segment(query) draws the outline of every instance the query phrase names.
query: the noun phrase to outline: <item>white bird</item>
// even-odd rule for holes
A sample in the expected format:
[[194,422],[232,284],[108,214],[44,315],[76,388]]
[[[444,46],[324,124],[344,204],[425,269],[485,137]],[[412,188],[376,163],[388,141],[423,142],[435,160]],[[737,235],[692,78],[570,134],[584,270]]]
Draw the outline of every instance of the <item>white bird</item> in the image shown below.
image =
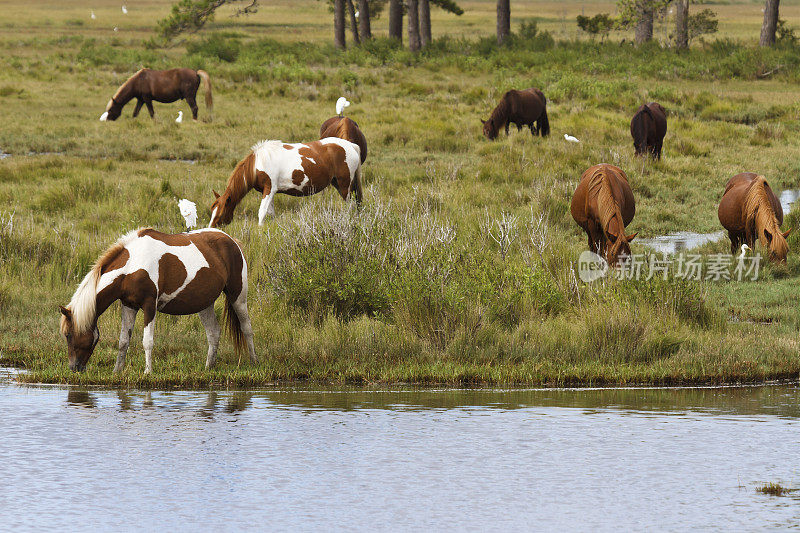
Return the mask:
[[741,253],[738,258],[740,262],[743,261],[746,254],[746,251],[750,249],[750,247],[746,244],[742,244],[741,249]]
[[100,116],[99,120],[102,121],[106,121],[108,116],[108,111],[106,111]]
[[126,6],[124,5],[123,4],[121,9],[123,14],[128,14],[128,11]]
[[118,31],[118,27],[116,25],[113,29],[114,32],[117,32]]
[[175,120],[176,123],[181,123],[182,121],[183,115],[182,111],[179,111],[179,113],[176,119]]
[[357,9],[355,12],[355,18],[357,18],[358,20],[360,13]]
[[91,19],[94,20],[96,19],[96,16],[93,10],[92,9],[90,16]]
[[564,134],[564,137],[566,141],[574,143],[578,143],[580,142],[576,137],[566,134]]
[[337,115],[342,116],[343,111],[346,107],[350,106],[350,102],[344,97],[341,97],[337,100],[336,105],[336,111]]
[[182,199],[178,201],[179,210],[181,214],[184,218],[186,223],[187,229],[191,229],[197,225],[197,212],[196,203],[186,199]]

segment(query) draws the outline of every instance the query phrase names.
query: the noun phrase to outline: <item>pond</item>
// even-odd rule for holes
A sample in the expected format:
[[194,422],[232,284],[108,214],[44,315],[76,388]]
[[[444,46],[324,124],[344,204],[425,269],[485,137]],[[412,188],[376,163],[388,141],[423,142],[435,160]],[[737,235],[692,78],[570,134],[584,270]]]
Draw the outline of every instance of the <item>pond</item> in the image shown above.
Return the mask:
[[284,389],[251,391],[153,392],[17,385],[7,378],[0,385],[0,432],[3,526],[12,531],[46,525],[50,529],[158,529],[344,530],[451,529],[478,530],[602,528],[606,529],[781,529],[800,522],[800,495],[770,496],[755,492],[755,486],[773,481],[795,488],[800,479],[800,388],[796,385],[731,388],[547,390],[322,390]]

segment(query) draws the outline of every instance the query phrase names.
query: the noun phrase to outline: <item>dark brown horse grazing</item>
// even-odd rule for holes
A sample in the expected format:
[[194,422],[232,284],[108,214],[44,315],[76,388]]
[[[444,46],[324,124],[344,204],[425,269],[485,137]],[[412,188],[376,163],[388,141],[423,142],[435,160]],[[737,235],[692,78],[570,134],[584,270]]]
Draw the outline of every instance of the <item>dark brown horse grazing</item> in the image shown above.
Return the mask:
[[367,156],[367,143],[364,135],[359,128],[357,123],[349,118],[341,116],[334,116],[325,121],[320,128],[320,139],[331,137],[337,137],[351,142],[359,146],[360,150],[360,160],[363,165]]
[[140,70],[126,81],[117,91],[108,103],[106,110],[100,118],[101,121],[110,120],[115,120],[119,117],[124,106],[131,100],[135,98],[137,102],[132,116],[137,117],[142,105],[146,105],[151,117],[154,117],[153,101],[165,103],[171,103],[184,98],[192,110],[193,120],[197,119],[198,107],[196,101],[196,96],[201,80],[204,86],[206,106],[209,112],[209,116],[213,118],[213,101],[210,77],[205,71],[182,68],[161,71],[144,68]]
[[788,247],[786,240],[791,231],[781,232],[779,227],[783,221],[783,211],[780,203],[763,176],[748,172],[737,174],[728,181],[718,209],[718,216],[721,223],[728,232],[731,243],[731,254],[737,253],[741,244],[746,243],[750,248],[754,248],[756,240],[760,241],[762,247],[769,250],[770,260],[777,262],[786,262]]
[[631,120],[630,129],[634,142],[635,152],[636,156],[643,155],[647,152],[654,158],[660,160],[663,143],[667,130],[666,112],[659,103],[652,102],[641,106]]
[[571,213],[575,221],[587,233],[589,246],[591,251],[605,257],[609,265],[617,265],[621,255],[631,256],[629,242],[634,239],[638,232],[631,235],[625,235],[625,227],[631,223],[635,213],[635,201],[625,173],[618,167],[607,164],[600,164],[591,167],[582,174],[580,182],[573,196],[571,204]]
[[235,208],[250,190],[255,189],[263,195],[258,214],[259,224],[263,225],[266,215],[275,216],[273,201],[276,193],[282,193],[294,196],[307,196],[322,190],[332,184],[346,201],[352,191],[357,203],[361,201],[361,163],[358,145],[337,137],[330,137],[321,140],[304,143],[287,144],[276,140],[264,141],[253,146],[250,153],[238,163],[228,180],[226,189],[221,195],[214,191],[215,199],[211,206],[211,219],[209,227],[214,227],[231,222]]
[[550,128],[546,108],[546,99],[541,90],[534,88],[523,90],[510,90],[506,92],[486,122],[482,120],[483,126],[483,133],[488,139],[494,140],[503,127],[507,136],[509,132],[509,124],[514,123],[519,130],[524,126],[529,126],[532,135],[548,136],[550,132]]
[[253,334],[247,307],[247,263],[237,242],[220,230],[204,229],[181,234],[164,234],[147,227],[133,231],[122,237],[101,256],[79,285],[69,304],[61,309],[60,329],[67,342],[69,365],[73,371],[83,371],[99,339],[98,318],[115,301],[120,300],[122,324],[115,373],[124,369],[126,355],[137,313],[141,309],[144,315],[144,329],[145,373],[151,373],[156,311],[174,315],[199,314],[206,332],[209,346],[206,367],[213,367],[221,330],[214,311],[214,301],[224,292],[226,299],[223,315],[237,351],[247,349],[253,362],[257,361],[253,343]]

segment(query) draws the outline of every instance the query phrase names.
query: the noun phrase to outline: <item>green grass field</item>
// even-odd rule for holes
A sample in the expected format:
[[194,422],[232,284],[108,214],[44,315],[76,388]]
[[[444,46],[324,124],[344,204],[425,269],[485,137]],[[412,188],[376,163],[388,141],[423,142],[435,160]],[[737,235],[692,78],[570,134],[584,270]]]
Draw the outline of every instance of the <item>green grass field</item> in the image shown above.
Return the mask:
[[[618,41],[630,35],[619,33],[603,45],[575,35],[575,14],[613,11],[611,3],[512,3],[515,32],[520,18],[540,17],[538,35],[519,36],[511,47],[498,50],[492,43],[494,2],[462,2],[464,17],[434,13],[434,46],[417,57],[381,38],[359,50],[335,51],[330,17],[321,1],[269,2],[253,18],[233,19],[224,12],[202,33],[167,49],[145,47],[155,21],[168,13],[169,1],[131,2],[125,17],[118,2],[98,1],[90,8],[80,1],[27,4],[0,0],[0,110],[0,149],[11,156],[0,160],[0,364],[27,367],[23,380],[149,386],[255,385],[276,381],[550,384],[716,383],[798,377],[799,230],[791,237],[788,266],[766,267],[756,282],[609,281],[587,285],[575,279],[573,267],[587,240],[569,215],[569,201],[583,170],[599,161],[617,164],[627,172],[637,201],[637,215],[628,230],[647,238],[679,230],[718,231],[716,207],[726,181],[741,170],[763,173],[776,191],[800,187],[800,106],[797,102],[800,60],[797,48],[756,49],[761,3],[711,5],[720,16],[720,33],[680,55],[656,45],[637,50]],[[201,224],[208,221],[212,188],[221,189],[236,162],[260,139],[312,140],[342,94],[354,103],[346,112],[360,124],[369,142],[365,204],[359,213],[330,190],[306,199],[278,196],[275,219],[258,228],[256,192],[244,200],[227,232],[244,241],[251,274],[250,307],[261,364],[255,368],[235,355],[224,338],[217,370],[205,372],[205,338],[198,317],[157,316],[154,374],[144,378],[140,323],[129,351],[127,371],[113,376],[120,315],[115,305],[100,320],[101,340],[85,374],[70,374],[58,327],[58,305],[66,302],[97,256],[122,234],[141,225],[178,233],[183,227],[176,200],[187,197],[199,205]],[[132,120],[132,104],[115,123],[97,121],[117,87],[142,66],[203,68],[212,75],[216,119],[211,123],[201,102],[200,121],[173,122],[186,103],[156,104],[155,122],[144,113]],[[481,124],[506,89],[538,86],[547,94],[552,136],[541,140],[519,131],[490,143],[481,134]],[[627,123],[640,102],[659,100],[670,114],[662,162],[635,160]],[[502,250],[488,233],[504,215],[516,218],[511,244]],[[782,18],[800,24],[800,2],[782,4]],[[702,254],[727,253],[726,239],[702,248]],[[377,35],[385,35],[385,17],[373,22]],[[564,142],[564,132],[582,139],[579,145]],[[794,212],[783,228],[800,225]],[[634,254],[648,250],[634,241]]]

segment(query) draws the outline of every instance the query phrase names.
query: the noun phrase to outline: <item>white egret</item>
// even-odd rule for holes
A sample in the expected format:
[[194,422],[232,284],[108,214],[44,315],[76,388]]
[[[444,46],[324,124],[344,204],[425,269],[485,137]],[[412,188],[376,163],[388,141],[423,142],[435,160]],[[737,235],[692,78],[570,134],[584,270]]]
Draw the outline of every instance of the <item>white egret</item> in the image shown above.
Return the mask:
[[181,111],[179,111],[179,113],[176,119],[175,120],[176,123],[182,123],[183,116],[183,112]]
[[178,201],[179,210],[181,214],[185,220],[187,229],[191,229],[197,225],[197,209],[195,203],[187,199],[182,199]]
[[337,100],[336,105],[336,111],[337,115],[342,116],[343,111],[346,107],[350,106],[350,102],[344,97],[341,97]]
[[576,137],[566,134],[564,134],[564,137],[566,141],[574,143],[578,143],[580,142]]

